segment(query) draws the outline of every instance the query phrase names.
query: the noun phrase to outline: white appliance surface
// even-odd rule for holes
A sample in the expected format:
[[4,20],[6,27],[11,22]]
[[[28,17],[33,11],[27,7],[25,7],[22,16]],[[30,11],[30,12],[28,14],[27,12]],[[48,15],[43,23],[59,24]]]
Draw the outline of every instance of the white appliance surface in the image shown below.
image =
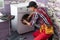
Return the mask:
[[27,32],[35,30],[34,29],[34,27],[31,27],[24,25],[21,23],[21,19],[24,14],[29,13],[26,7],[27,7],[28,3],[22,3],[18,4],[12,4],[10,5],[11,11],[11,15],[14,15],[15,17],[16,18],[11,21],[13,31],[16,31],[20,34],[26,33]]

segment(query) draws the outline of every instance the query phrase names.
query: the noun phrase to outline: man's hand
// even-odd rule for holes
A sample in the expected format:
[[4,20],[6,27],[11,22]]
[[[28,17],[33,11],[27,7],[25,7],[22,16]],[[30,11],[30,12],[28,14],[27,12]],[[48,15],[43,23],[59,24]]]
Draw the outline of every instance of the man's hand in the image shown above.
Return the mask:
[[23,22],[30,26],[30,23],[25,20],[23,20]]
[[32,13],[28,16],[27,20],[31,19],[29,18],[32,17],[33,13]]
[[24,23],[26,23],[26,20],[23,20]]

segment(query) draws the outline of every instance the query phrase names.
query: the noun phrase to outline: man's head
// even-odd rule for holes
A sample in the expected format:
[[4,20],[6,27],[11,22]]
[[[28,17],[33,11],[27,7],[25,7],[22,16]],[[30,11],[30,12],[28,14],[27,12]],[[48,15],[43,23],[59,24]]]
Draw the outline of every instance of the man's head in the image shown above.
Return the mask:
[[36,3],[37,2],[31,1],[27,7],[28,9],[29,7],[31,11],[33,11],[38,7]]

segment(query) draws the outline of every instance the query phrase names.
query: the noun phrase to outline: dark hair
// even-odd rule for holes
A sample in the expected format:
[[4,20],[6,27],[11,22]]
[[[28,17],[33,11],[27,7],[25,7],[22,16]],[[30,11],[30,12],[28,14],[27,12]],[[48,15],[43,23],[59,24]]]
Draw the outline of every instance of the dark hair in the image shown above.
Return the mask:
[[38,6],[36,2],[32,1],[31,1],[27,7],[27,8],[32,7],[37,8]]
[[39,6],[36,5],[32,7],[36,8]]
[[27,24],[22,21],[25,20],[29,22],[31,21],[31,17],[28,21],[27,19],[29,15],[30,14],[24,14],[21,20],[21,22],[25,25]]

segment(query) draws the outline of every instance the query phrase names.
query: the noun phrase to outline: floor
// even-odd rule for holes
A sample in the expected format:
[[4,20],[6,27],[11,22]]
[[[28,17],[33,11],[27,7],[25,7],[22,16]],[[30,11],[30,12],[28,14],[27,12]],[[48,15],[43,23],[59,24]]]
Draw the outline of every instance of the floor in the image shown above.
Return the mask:
[[24,34],[21,35],[16,32],[13,32],[10,38],[10,40],[33,40],[34,37],[32,36],[32,32],[31,32]]
[[[32,35],[33,32],[31,32],[24,34],[21,35],[16,32],[12,32],[11,37],[10,35],[9,40],[33,40],[34,38]],[[55,40],[60,40],[60,39],[54,38],[52,39]],[[54,37],[56,37],[55,35]]]

